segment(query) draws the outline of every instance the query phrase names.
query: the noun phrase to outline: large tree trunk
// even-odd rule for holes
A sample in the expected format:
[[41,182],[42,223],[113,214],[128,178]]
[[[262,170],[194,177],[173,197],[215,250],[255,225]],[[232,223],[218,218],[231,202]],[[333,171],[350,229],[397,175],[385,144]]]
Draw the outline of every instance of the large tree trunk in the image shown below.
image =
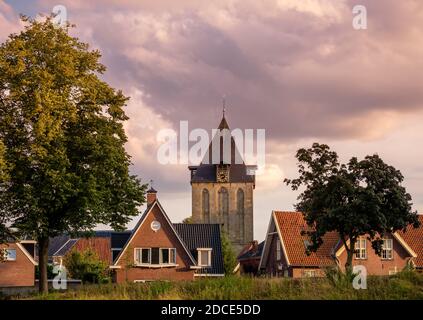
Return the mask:
[[43,237],[38,239],[39,251],[39,292],[42,293],[48,293],[48,277],[47,273],[48,257],[49,237]]
[[355,251],[355,241],[350,240],[350,245],[348,249],[347,247],[347,259],[345,265],[345,270],[347,275],[350,276],[352,275],[353,271],[353,259]]

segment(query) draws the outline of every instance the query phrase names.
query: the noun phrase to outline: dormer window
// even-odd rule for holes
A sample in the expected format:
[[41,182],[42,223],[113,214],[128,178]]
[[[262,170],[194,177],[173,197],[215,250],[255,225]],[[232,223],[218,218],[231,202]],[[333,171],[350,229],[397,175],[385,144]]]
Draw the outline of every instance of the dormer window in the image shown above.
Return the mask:
[[203,267],[210,267],[211,265],[211,259],[212,249],[210,248],[199,248],[198,251],[198,266]]

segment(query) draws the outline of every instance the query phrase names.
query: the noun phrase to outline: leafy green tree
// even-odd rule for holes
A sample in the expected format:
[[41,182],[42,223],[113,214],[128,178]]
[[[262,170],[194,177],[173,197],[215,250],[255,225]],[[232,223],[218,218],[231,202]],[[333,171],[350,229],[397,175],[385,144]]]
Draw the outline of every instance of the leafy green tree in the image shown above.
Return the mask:
[[298,150],[296,157],[298,161],[299,177],[293,180],[285,179],[286,184],[297,190],[302,186],[306,189],[298,196],[297,210],[303,212],[305,220],[312,230],[307,232],[311,240],[310,251],[316,251],[322,243],[322,237],[328,232],[337,231],[347,253],[345,268],[349,275],[352,271],[352,261],[357,239],[361,236],[367,236],[377,254],[381,253],[382,238],[384,234],[391,233],[406,228],[410,223],[417,227],[419,223],[417,213],[411,210],[411,196],[401,184],[404,178],[400,171],[387,164],[377,155],[367,156],[360,161],[354,156],[347,164],[340,164],[337,153],[330,150],[329,146],[322,144],[314,143],[311,148]]
[[41,22],[24,17],[25,28],[20,34],[12,34],[0,47],[0,136],[6,148],[5,159],[10,168],[10,180],[3,190],[0,212],[22,233],[34,238],[39,244],[40,292],[47,292],[47,257],[49,238],[65,233],[85,232],[91,230],[99,223],[107,224],[116,229],[122,229],[129,220],[138,213],[138,208],[144,201],[145,187],[136,177],[129,174],[130,158],[123,147],[127,140],[122,123],[128,119],[123,109],[129,99],[100,79],[106,68],[99,61],[101,55],[97,50],[90,51],[88,45],[69,35],[70,25],[62,28],[53,24],[50,17]]
[[185,218],[182,220],[183,225],[184,224],[191,224],[193,223],[192,216],[190,216]]
[[235,253],[231,243],[226,233],[222,231],[221,233],[222,255],[223,255],[224,269],[225,275],[232,275],[237,264],[237,261]]
[[[8,170],[5,159],[5,147],[1,139],[0,141],[0,202],[2,201],[3,191],[9,179]],[[5,242],[6,239],[8,234],[8,229],[6,225],[7,220],[6,219],[6,213],[2,212],[2,208],[0,206],[0,244]],[[0,263],[3,259],[3,256],[1,252],[0,253]]]
[[101,283],[105,279],[107,279],[107,264],[99,258],[97,254],[91,249],[87,249],[86,251],[80,252],[76,250],[72,250],[64,259],[64,264],[68,272],[68,276],[73,279],[81,280],[84,283]]

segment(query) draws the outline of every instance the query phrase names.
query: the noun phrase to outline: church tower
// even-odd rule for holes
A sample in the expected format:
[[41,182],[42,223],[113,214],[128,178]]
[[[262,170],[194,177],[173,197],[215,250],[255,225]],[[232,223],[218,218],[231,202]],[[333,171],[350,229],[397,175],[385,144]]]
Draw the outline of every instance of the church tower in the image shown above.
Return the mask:
[[[253,240],[253,193],[255,186],[255,178],[254,171],[257,166],[247,166],[239,153],[234,139],[229,130],[229,126],[223,112],[223,116],[215,136],[210,144],[208,151],[199,166],[190,166],[192,193],[192,218],[194,223],[219,223],[228,236],[237,255],[245,245]],[[215,158],[216,150],[220,150],[217,154],[217,161]]]

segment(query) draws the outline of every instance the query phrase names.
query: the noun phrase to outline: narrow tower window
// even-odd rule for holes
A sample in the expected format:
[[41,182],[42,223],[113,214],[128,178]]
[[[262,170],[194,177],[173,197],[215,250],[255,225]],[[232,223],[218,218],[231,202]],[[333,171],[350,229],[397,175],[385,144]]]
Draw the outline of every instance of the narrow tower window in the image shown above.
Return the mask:
[[244,192],[242,189],[238,189],[237,194],[237,209],[239,225],[239,233],[238,238],[239,236],[239,241],[244,242],[245,235],[244,234],[245,219],[244,218],[244,206],[245,208],[244,199]]
[[228,217],[229,209],[229,196],[227,188],[221,187],[218,193],[219,205],[219,212],[220,216],[223,216],[223,230],[229,234],[230,236],[229,219],[229,215]]
[[203,189],[202,194],[202,207],[204,222],[206,223],[210,223],[210,215],[209,196],[209,192],[207,189]]
[[222,187],[223,188],[220,188],[218,196],[219,200],[219,214],[225,216],[223,215],[228,215],[229,207],[229,198],[228,191],[226,188]]

